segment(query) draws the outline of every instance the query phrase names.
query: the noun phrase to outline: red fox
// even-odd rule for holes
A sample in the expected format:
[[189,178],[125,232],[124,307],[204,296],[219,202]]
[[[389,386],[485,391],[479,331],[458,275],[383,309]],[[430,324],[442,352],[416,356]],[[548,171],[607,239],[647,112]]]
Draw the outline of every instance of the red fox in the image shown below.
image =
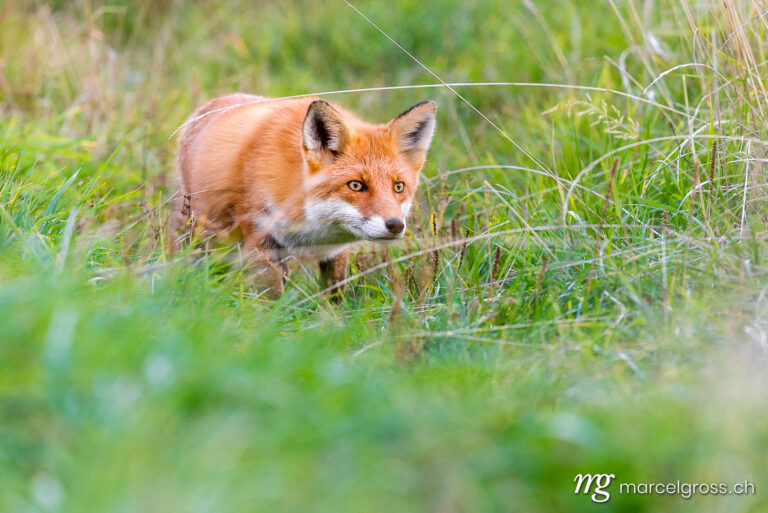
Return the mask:
[[181,242],[185,228],[206,237],[217,235],[238,241],[249,262],[258,267],[271,297],[279,297],[283,292],[283,273],[279,261],[287,256],[310,257],[319,260],[323,287],[330,287],[346,279],[348,263],[348,246],[356,241],[390,241],[402,238],[406,230],[406,221],[435,128],[435,103],[427,101],[415,105],[384,125],[369,124],[339,106],[317,98],[277,99],[241,94],[234,94],[214,99],[196,111],[185,124],[178,151],[179,193],[175,196],[171,230],[173,246]]

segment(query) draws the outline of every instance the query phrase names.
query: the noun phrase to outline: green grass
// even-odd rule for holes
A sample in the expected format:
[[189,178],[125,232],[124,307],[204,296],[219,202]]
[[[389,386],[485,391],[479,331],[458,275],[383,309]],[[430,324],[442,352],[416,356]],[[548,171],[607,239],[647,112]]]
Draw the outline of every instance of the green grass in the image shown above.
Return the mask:
[[[359,2],[354,5],[446,82],[513,82],[517,85],[456,85],[456,90],[499,127],[499,131],[445,87],[398,89],[328,95],[370,120],[383,122],[425,97],[438,101],[438,128],[405,242],[391,247],[361,246],[352,259],[350,288],[339,306],[323,297],[312,262],[293,262],[285,297],[270,303],[249,287],[247,270],[232,267],[225,251],[188,250],[172,258],[165,249],[176,140],[170,136],[196,106],[212,96],[237,91],[279,96],[374,87],[440,83],[343,2],[147,1],[79,2],[9,0],[0,4],[0,512],[269,511],[367,512],[656,511],[759,512],[767,509],[766,309],[766,120],[765,39],[768,29],[757,3],[624,2],[524,1]],[[619,495],[618,482],[677,482],[753,482],[758,493],[746,496]],[[573,492],[578,473],[616,473],[610,502],[599,505]]]

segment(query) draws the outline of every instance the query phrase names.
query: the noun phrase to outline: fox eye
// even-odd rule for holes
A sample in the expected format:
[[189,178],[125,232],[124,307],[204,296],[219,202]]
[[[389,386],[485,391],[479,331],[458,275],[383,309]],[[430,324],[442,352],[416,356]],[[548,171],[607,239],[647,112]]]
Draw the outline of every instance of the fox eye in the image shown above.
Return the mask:
[[355,192],[363,192],[367,190],[367,188],[365,184],[360,181],[354,180],[347,182],[347,187],[351,190]]
[[397,193],[401,193],[403,192],[405,188],[405,184],[402,182],[396,182],[394,186],[394,191]]

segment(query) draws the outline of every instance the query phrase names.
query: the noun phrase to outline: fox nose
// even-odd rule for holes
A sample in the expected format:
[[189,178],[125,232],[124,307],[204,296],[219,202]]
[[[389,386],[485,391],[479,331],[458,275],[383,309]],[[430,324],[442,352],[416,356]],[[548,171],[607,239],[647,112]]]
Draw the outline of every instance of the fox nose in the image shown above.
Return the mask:
[[385,226],[393,235],[397,235],[404,231],[405,226],[404,222],[400,219],[396,218],[391,218],[385,221]]

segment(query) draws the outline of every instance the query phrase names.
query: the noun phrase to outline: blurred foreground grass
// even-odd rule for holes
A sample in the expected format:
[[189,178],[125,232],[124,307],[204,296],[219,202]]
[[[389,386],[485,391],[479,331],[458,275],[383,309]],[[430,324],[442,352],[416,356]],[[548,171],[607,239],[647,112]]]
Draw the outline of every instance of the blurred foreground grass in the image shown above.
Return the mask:
[[[765,392],[766,304],[765,107],[765,22],[757,2],[567,2],[361,2],[358,7],[446,82],[514,82],[518,84],[456,87],[515,142],[511,143],[445,88],[372,91],[328,96],[378,122],[429,96],[439,103],[439,126],[408,240],[392,248],[365,247],[351,260],[356,278],[341,307],[322,299],[312,265],[295,262],[286,296],[276,304],[262,300],[222,253],[191,250],[172,261],[164,250],[175,141],[168,138],[194,107],[209,97],[238,90],[274,96],[438,82],[342,2],[61,2],[4,1],[0,11],[0,511],[436,511],[764,511],[768,428]],[[758,493],[750,496],[626,496],[613,485],[611,501],[600,506],[573,492],[576,473],[614,473],[622,482],[753,482]],[[554,88],[542,84],[578,85],[595,89]]]

